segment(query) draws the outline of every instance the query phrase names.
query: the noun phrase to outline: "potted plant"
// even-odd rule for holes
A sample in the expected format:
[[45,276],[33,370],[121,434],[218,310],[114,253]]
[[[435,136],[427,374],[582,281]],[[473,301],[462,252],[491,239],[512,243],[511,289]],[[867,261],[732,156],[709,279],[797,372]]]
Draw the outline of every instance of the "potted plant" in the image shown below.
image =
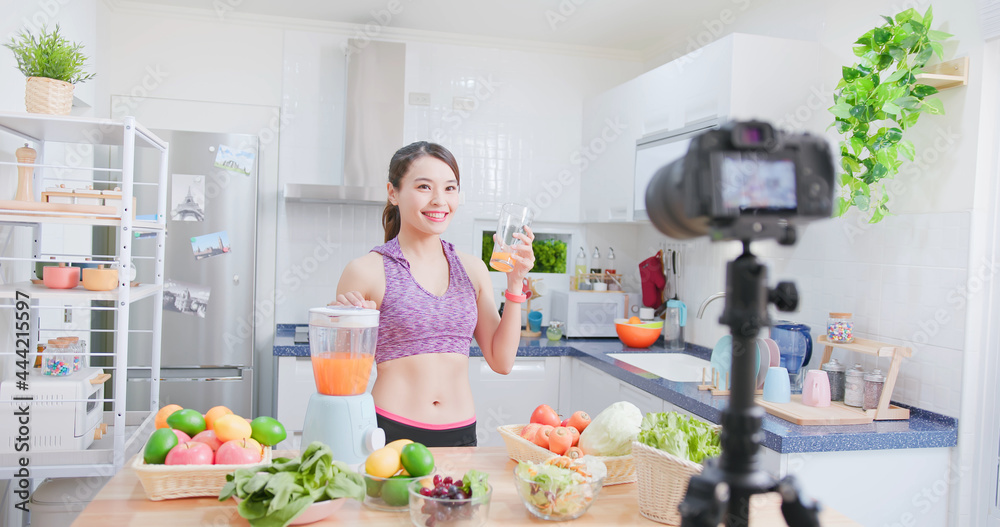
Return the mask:
[[83,68],[87,58],[82,52],[82,44],[67,41],[60,33],[59,25],[50,33],[42,26],[38,38],[25,30],[4,45],[14,53],[19,69],[27,78],[25,101],[27,112],[63,115],[69,114],[72,104],[74,84],[94,78],[95,73],[87,74]]

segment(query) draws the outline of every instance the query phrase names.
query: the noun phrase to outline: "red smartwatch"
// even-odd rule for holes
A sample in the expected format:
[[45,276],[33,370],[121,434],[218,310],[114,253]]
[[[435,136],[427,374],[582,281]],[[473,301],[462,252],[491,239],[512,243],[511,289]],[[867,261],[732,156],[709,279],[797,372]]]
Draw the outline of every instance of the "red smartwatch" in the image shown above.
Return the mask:
[[505,289],[504,294],[506,299],[511,302],[516,303],[523,303],[528,297],[524,294],[516,295],[511,293]]

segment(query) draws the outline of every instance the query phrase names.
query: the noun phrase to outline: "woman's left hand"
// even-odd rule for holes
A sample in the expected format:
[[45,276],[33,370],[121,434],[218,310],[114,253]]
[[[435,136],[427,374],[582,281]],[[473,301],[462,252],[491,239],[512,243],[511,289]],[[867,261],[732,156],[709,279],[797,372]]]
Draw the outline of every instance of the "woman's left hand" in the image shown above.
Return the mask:
[[508,274],[508,284],[518,284],[518,288],[528,273],[534,267],[535,259],[533,252],[532,243],[535,237],[530,227],[524,226],[526,234],[518,233],[512,234],[515,238],[520,239],[522,243],[511,247],[514,265],[512,270]]

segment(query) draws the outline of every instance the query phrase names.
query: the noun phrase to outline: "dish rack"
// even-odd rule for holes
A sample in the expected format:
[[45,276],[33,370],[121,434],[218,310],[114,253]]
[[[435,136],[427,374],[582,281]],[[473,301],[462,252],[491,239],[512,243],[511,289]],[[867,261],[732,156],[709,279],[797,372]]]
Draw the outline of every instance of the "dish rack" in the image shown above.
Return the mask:
[[[504,441],[510,457],[516,461],[528,461],[539,463],[557,455],[556,454],[521,437],[520,432],[527,425],[516,424],[497,427]],[[633,454],[622,456],[593,456],[605,464],[607,469],[607,476],[604,482],[604,486],[617,484],[632,483],[636,481],[636,469]]]

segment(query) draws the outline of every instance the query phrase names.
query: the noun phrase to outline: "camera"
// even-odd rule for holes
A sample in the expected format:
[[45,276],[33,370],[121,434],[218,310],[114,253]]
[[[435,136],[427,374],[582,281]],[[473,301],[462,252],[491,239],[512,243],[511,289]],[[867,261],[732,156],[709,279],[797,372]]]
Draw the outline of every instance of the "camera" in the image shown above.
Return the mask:
[[763,121],[729,122],[718,130],[711,130],[693,138],[685,156],[659,169],[647,187],[645,199],[650,220],[663,234],[675,239],[687,239],[708,235],[713,241],[736,240],[776,239],[779,243],[789,245],[795,242],[795,225],[832,216],[834,168],[829,146],[825,140],[807,133],[785,134]]

